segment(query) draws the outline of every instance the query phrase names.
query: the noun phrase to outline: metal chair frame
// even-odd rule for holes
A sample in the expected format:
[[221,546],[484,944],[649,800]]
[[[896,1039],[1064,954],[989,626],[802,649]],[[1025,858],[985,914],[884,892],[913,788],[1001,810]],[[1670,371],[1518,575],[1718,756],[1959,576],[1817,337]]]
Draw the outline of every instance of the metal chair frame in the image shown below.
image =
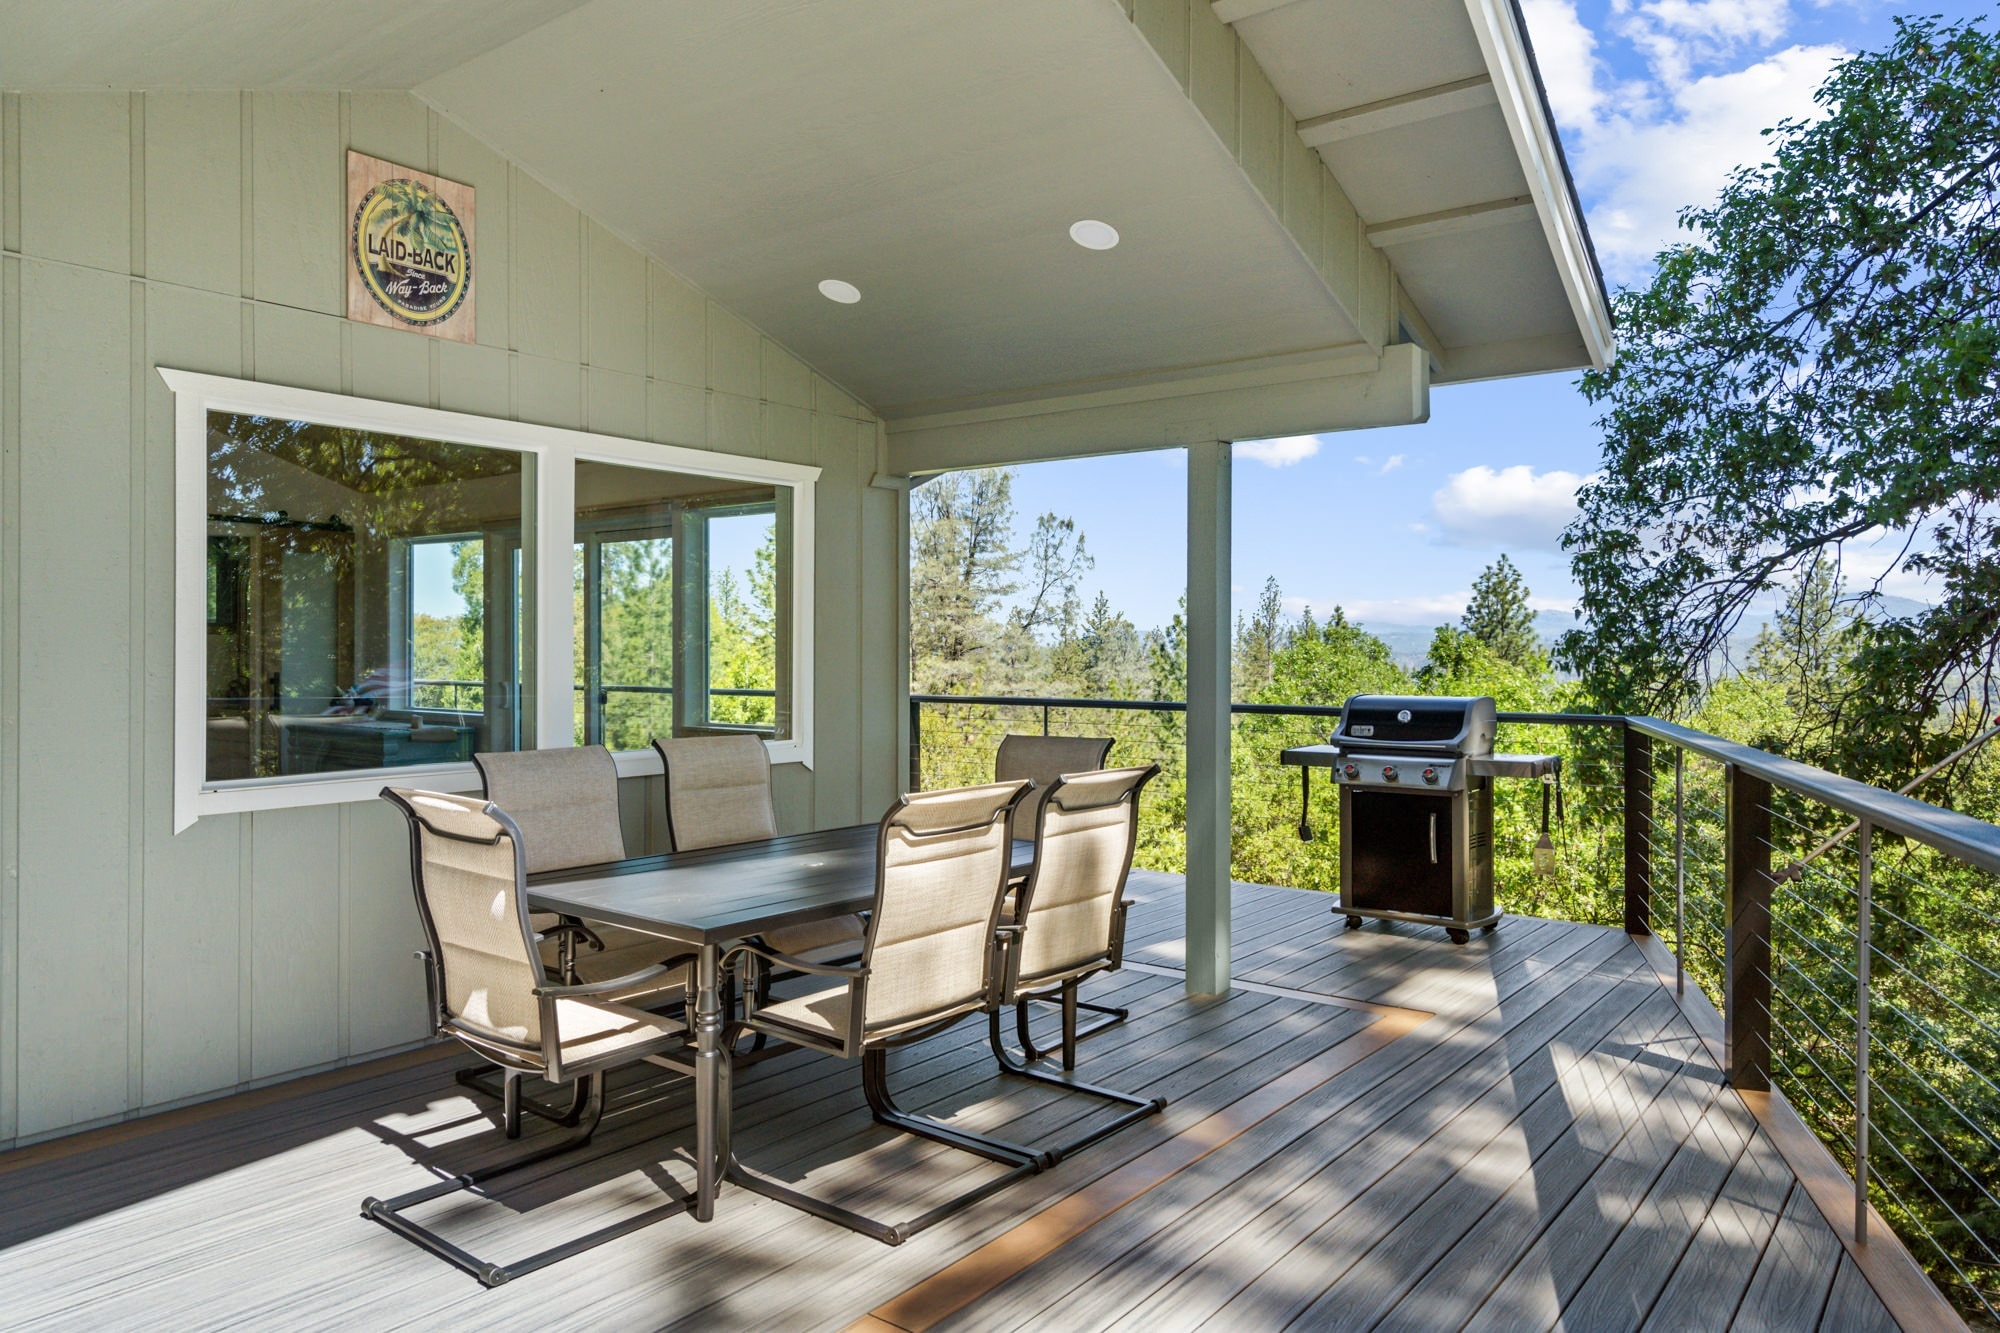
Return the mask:
[[[668,974],[672,967],[663,964],[623,977],[582,985],[538,985],[532,989],[540,1010],[543,1039],[539,1046],[468,1027],[446,1010],[442,946],[424,891],[424,867],[419,826],[434,836],[489,846],[511,837],[517,890],[516,909],[528,958],[537,957],[524,890],[526,875],[520,830],[502,810],[488,802],[483,813],[501,827],[492,839],[481,839],[435,827],[390,787],[381,792],[410,819],[413,886],[428,948],[415,955],[424,962],[433,1035],[451,1035],[502,1070],[503,1125],[508,1139],[519,1137],[522,1109],[575,1128],[559,1141],[517,1157],[386,1199],[367,1197],[360,1214],[470,1274],[489,1289],[693,1207],[691,1195],[673,1195],[666,1203],[506,1265],[479,1258],[402,1214],[410,1207],[460,1192],[475,1192],[484,1185],[588,1145],[602,1120],[607,1070],[642,1061],[691,1075],[692,1065],[670,1058],[656,1041],[567,1065],[563,1064],[556,1001],[618,994]],[[563,1114],[525,1101],[520,1080],[532,1072],[558,1083],[573,1083],[571,1110]]]
[[[1118,876],[1107,949],[1103,957],[1067,971],[1050,990],[1023,992],[1020,975],[1020,940],[1032,926],[1034,894],[1043,866],[1040,850],[1049,810],[1072,811],[1102,807],[1065,804],[1065,779],[1058,778],[1040,804],[1036,820],[1037,861],[1017,890],[1014,935],[1003,944],[1001,997],[1013,996],[1017,1033],[1025,1058],[1017,1058],[1005,1045],[999,1004],[989,1013],[989,1040],[1000,1068],[1006,1073],[1065,1090],[1078,1092],[1130,1108],[1123,1115],[1049,1151],[1056,1162],[1166,1108],[1166,1098],[1144,1097],[1073,1078],[1080,1040],[1126,1021],[1126,1009],[1088,1004],[1078,999],[1078,987],[1085,977],[1120,968],[1129,903],[1122,897],[1137,842],[1138,799],[1141,791],[1161,770],[1152,764],[1117,802],[1130,806],[1126,855]],[[1030,1033],[1029,1004],[1050,1002],[1061,1007],[1061,1045],[1050,1050],[1036,1046]],[[1064,1074],[1058,1075],[1034,1066],[1059,1051]],[[1109,1015],[1104,1021],[1079,1029],[1079,1010]]]
[[[1006,1165],[1009,1171],[957,1194],[916,1217],[891,1224],[790,1187],[743,1162],[731,1148],[726,1157],[726,1176],[741,1186],[890,1245],[897,1245],[1026,1177],[1044,1171],[1056,1160],[1052,1154],[955,1126],[897,1105],[888,1085],[887,1050],[934,1036],[978,1012],[992,1009],[997,993],[997,948],[988,952],[980,999],[955,1003],[932,1015],[921,1014],[905,1019],[895,1033],[870,1037],[866,1030],[866,999],[871,970],[867,961],[848,965],[817,964],[745,943],[732,948],[726,958],[741,957],[751,976],[744,987],[746,1013],[731,1031],[767,1032],[774,1037],[845,1058],[861,1060],[864,1096],[877,1123]],[[759,1016],[766,987],[756,983],[767,965],[845,980],[849,994],[846,1030],[832,1037]],[[986,822],[920,833],[898,819],[910,800],[900,799],[882,819],[877,842],[877,884],[886,884],[886,853],[889,830],[899,827],[914,838],[941,837],[1011,820],[1013,808],[1031,787],[1027,783]],[[997,942],[1017,928],[997,922],[1008,879],[1008,857],[1002,852],[988,922]]]

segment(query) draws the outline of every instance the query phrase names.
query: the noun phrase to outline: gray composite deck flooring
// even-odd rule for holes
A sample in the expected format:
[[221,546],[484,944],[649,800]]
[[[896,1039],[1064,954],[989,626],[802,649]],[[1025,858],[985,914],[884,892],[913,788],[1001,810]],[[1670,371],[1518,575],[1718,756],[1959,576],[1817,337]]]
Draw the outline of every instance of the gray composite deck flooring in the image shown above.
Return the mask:
[[[1461,948],[1414,926],[1342,931],[1321,894],[1239,885],[1234,909],[1236,976],[1257,986],[1198,1003],[1183,996],[1180,880],[1135,871],[1128,970],[1090,983],[1089,997],[1130,1006],[1131,1021],[1087,1043],[1080,1076],[1173,1099],[1167,1112],[893,1249],[740,1190],[726,1190],[710,1226],[676,1216],[491,1292],[358,1216],[357,1204],[522,1149],[499,1138],[491,1108],[451,1083],[456,1058],[428,1062],[12,1169],[0,1156],[0,1328],[841,1328],[1050,1206],[1364,1031],[1375,1015],[1314,997],[1344,997],[1436,1015],[1255,1122],[936,1325],[940,1329],[1723,1329],[1894,1329],[1894,1322],[1629,940],[1608,929],[1517,917]],[[795,1051],[738,1073],[736,1145],[752,1164],[882,1217],[906,1217],[996,1167],[871,1124],[854,1066]],[[690,1104],[685,1083],[648,1070],[619,1077],[604,1131],[577,1160],[532,1169],[487,1200],[462,1198],[419,1214],[477,1253],[503,1262],[660,1202],[663,1188],[689,1183]],[[895,1054],[891,1080],[905,1104],[1023,1141],[1051,1141],[1094,1113],[1086,1100],[996,1076],[977,1021]]]

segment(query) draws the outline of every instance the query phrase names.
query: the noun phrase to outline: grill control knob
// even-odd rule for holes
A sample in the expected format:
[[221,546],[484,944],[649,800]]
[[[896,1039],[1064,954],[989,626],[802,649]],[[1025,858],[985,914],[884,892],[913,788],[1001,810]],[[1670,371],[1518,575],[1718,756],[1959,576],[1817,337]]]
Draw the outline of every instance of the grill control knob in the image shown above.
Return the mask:
[[1398,771],[1394,765],[1384,765],[1381,771],[1383,780],[1390,782],[1394,782],[1398,780]]
[[1347,763],[1342,770],[1345,777],[1351,781],[1359,779],[1360,773],[1360,769],[1355,763]]
[[1435,785],[1438,781],[1438,771],[1433,767],[1426,767],[1422,773],[1422,777],[1425,783]]

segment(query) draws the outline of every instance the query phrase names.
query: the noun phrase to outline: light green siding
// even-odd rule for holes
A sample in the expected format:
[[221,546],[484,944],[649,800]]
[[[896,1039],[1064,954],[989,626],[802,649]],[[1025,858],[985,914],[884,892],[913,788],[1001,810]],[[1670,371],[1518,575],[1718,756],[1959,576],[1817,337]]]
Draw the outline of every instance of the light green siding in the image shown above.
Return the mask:
[[[389,1050],[424,1038],[423,986],[401,820],[377,802],[209,818],[172,834],[173,411],[154,367],[173,367],[821,466],[816,554],[816,771],[783,764],[774,779],[784,829],[851,823],[878,815],[900,786],[902,493],[870,485],[880,466],[881,428],[864,407],[771,340],[416,100],[399,93],[233,93],[0,95],[0,777],[0,1147]],[[343,320],[344,151],[351,146],[475,186],[478,343],[460,344]],[[620,797],[633,851],[663,846],[658,778],[627,781]]]

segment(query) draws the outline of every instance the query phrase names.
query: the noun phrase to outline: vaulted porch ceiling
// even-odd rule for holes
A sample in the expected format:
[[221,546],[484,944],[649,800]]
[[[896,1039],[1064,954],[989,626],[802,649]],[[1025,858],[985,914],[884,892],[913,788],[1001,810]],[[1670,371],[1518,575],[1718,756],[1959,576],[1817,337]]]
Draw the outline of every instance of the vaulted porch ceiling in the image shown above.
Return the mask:
[[[1212,0],[925,0],[758,1],[665,5],[649,0],[470,0],[453,6],[354,0],[335,23],[311,0],[275,0],[247,12],[218,0],[144,0],[115,22],[0,0],[0,86],[407,87],[850,389],[898,428],[1041,403],[1186,394],[1197,381],[1231,386],[1215,430],[1310,428],[1335,409],[1324,395],[1261,417],[1229,406],[1277,382],[1389,373],[1396,402],[1367,421],[1421,419],[1423,385],[1381,359],[1385,343],[1420,343],[1433,381],[1591,365],[1609,352],[1602,295],[1509,0]],[[1315,239],[1301,240],[1292,175],[1303,143],[1316,216],[1321,159],[1360,218],[1363,270],[1379,250],[1395,265],[1387,292],[1340,294]],[[1286,187],[1255,182],[1247,148],[1255,86],[1275,87]],[[1081,218],[1108,220],[1124,238],[1113,251],[1084,251],[1066,233]],[[826,277],[856,284],[862,301],[838,306],[817,291]]]

